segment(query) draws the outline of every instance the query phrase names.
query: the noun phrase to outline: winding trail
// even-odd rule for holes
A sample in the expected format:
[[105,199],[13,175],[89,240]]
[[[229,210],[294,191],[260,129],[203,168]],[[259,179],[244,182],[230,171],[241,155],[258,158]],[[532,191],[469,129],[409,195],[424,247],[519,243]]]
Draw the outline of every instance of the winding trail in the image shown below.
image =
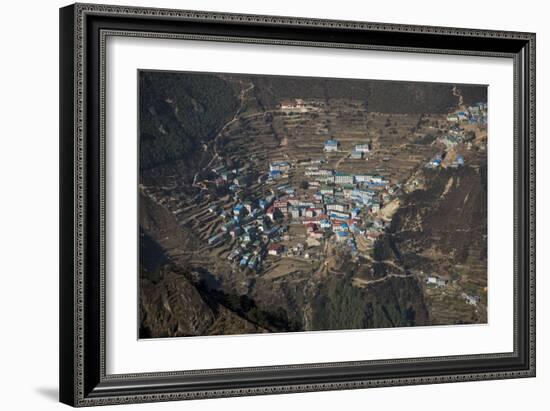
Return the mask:
[[217,134],[215,138],[210,142],[213,152],[212,157],[208,163],[204,168],[209,168],[216,159],[221,158],[217,150],[217,143],[222,136],[226,129],[234,123],[239,120],[241,113],[245,106],[245,102],[247,98],[247,94],[255,87],[253,83],[249,83],[248,87],[241,90],[239,94],[240,105],[232,119],[225,123]]
[[410,274],[398,274],[392,273],[394,274],[389,274],[383,277],[373,280],[366,280],[354,277],[352,281],[363,287],[367,287],[373,284],[382,282],[387,280],[390,278],[404,278],[413,276]]
[[461,91],[460,90],[455,84],[452,89],[452,92],[454,96],[458,97],[458,108],[462,110],[465,108],[464,102],[464,98]]
[[353,150],[348,151],[350,152],[345,152],[345,155],[341,158],[335,163],[334,168],[336,170],[338,170],[342,162],[348,158],[351,154]]

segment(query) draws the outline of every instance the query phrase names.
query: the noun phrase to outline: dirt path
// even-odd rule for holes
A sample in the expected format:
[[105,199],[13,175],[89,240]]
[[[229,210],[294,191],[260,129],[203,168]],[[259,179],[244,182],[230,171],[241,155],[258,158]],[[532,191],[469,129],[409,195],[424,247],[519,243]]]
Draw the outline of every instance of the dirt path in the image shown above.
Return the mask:
[[460,110],[464,110],[465,109],[464,100],[463,96],[459,88],[455,86],[453,86],[452,92],[454,96],[458,97],[458,103],[457,105]]
[[353,150],[349,150],[351,151],[344,153],[346,154],[335,163],[334,168],[336,170],[338,170],[339,167],[342,162],[348,158],[351,154]]
[[454,182],[454,178],[452,177],[450,177],[440,197],[440,199],[444,199],[447,194],[451,188]]
[[210,160],[204,168],[209,168],[216,159],[220,158],[219,154],[217,150],[217,143],[227,128],[234,123],[239,120],[241,113],[245,106],[247,95],[250,91],[254,89],[254,83],[249,83],[248,87],[241,90],[239,94],[240,105],[232,119],[225,123],[210,144],[212,148],[213,154]]
[[402,278],[411,277],[411,275],[409,274],[397,274],[393,273],[395,274],[389,274],[385,276],[378,279],[372,280],[367,280],[359,278],[354,277],[352,281],[356,286],[363,287],[367,287],[373,284],[382,282],[387,280],[390,278]]

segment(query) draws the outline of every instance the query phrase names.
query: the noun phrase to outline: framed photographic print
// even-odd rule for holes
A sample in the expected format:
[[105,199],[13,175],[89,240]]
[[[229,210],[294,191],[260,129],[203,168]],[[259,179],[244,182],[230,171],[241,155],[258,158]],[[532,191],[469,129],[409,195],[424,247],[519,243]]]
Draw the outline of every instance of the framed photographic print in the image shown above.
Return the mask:
[[61,152],[60,401],[81,406],[528,377],[535,376],[535,34],[527,33],[81,4],[60,9],[60,148]]

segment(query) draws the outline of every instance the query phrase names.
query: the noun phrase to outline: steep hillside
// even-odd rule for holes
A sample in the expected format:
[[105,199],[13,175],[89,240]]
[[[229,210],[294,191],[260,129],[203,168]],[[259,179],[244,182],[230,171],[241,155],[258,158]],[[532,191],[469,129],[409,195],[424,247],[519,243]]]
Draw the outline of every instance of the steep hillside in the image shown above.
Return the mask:
[[210,273],[209,268],[215,269],[215,264],[211,267],[207,264],[195,268],[192,260],[201,254],[204,244],[198,241],[191,228],[181,227],[175,217],[160,204],[141,195],[140,220],[140,338],[176,337],[198,335],[218,335],[241,334],[298,330],[299,326],[285,303],[284,308],[256,302],[252,297],[236,293],[229,280],[226,288],[219,286],[218,272]]
[[478,252],[486,258],[487,212],[487,192],[481,174],[468,167],[434,171],[424,171],[429,189],[415,191],[406,196],[404,204],[397,212],[393,219],[391,229],[393,238],[400,248],[402,261],[405,266],[414,266],[419,255],[426,255],[431,250],[445,255],[445,259],[455,264],[466,263],[469,255]]
[[[381,243],[380,248],[386,257],[395,259],[406,271],[414,270],[414,274],[430,275],[445,279],[448,285],[443,288],[425,288],[426,302],[429,308],[432,324],[474,323],[487,322],[486,302],[487,296],[487,189],[483,175],[486,166],[482,166],[479,172],[470,167],[433,171],[423,171],[429,189],[414,191],[405,197],[403,206],[395,214],[389,232]],[[462,296],[466,294],[479,296],[483,304],[477,305],[468,304]]]
[[232,88],[223,80],[216,76],[198,73],[186,76],[176,72],[160,72],[140,71],[139,76],[139,99],[140,151],[140,169],[147,169],[179,159],[185,159],[191,162],[201,143],[210,140],[223,124],[233,117],[238,105],[238,100]]
[[162,274],[162,278],[157,283],[144,278],[140,279],[140,338],[180,337],[186,336],[242,334],[264,332],[262,328],[248,321],[222,305],[210,300],[200,293],[196,286],[183,275],[169,271]]
[[[291,98],[299,95],[304,99],[342,99],[367,100],[369,111],[374,112],[410,114],[433,113],[446,113],[457,107],[458,98],[453,94],[453,84],[445,83],[407,82],[343,79],[323,79],[303,77],[245,76],[249,81],[255,84],[255,94],[262,107],[275,107],[281,100]],[[465,105],[487,100],[487,92],[485,87],[466,85],[458,85],[463,96]]]
[[346,329],[399,327],[429,324],[429,316],[424,302],[422,289],[417,280],[414,276],[399,278],[390,277],[385,281],[381,281],[366,289],[354,287],[351,282],[351,278],[349,274],[344,278],[332,278],[323,284],[316,298],[314,313],[314,319],[315,329]]

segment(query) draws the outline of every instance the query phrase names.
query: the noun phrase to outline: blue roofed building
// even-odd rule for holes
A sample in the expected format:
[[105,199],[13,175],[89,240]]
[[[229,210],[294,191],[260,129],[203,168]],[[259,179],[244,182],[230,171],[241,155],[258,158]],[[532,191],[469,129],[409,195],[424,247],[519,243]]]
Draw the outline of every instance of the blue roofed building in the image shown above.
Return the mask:
[[340,172],[336,172],[334,176],[334,183],[337,184],[353,184],[354,180],[353,176],[349,174]]
[[234,215],[238,216],[239,215],[243,215],[244,213],[245,208],[244,204],[237,204],[233,209],[233,211]]
[[339,143],[338,141],[333,139],[328,139],[330,140],[326,140],[324,144],[324,151],[328,152],[337,151],[338,151],[339,147]]
[[322,219],[319,223],[321,228],[331,228],[331,224],[330,220],[326,219]]
[[460,121],[463,121],[468,120],[468,113],[463,111],[456,113],[457,116]]
[[250,257],[250,254],[245,254],[240,261],[239,265],[240,264],[242,266],[246,266]]

